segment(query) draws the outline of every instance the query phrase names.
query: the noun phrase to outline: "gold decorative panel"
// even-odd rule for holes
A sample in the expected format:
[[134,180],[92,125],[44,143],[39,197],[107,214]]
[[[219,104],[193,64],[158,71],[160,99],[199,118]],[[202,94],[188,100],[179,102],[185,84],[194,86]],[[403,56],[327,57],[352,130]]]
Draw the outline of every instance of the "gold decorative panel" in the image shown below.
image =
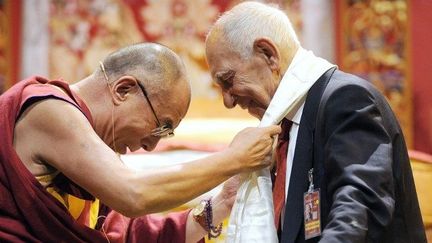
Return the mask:
[[340,68],[344,71],[352,73],[369,81],[379,88],[381,92],[385,95],[396,114],[403,129],[409,146],[412,140],[412,113],[409,65],[408,44],[408,2],[404,0],[385,1],[387,0],[342,0],[336,2],[338,63]]

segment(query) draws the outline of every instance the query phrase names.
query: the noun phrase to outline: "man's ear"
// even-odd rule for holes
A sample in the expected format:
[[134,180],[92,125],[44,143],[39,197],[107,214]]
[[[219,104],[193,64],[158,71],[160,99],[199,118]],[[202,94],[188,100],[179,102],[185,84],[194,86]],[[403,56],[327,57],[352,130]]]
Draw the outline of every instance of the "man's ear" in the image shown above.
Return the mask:
[[280,56],[281,58],[279,51],[274,42],[270,39],[266,37],[260,37],[262,38],[257,38],[254,42],[253,46],[253,50],[257,55],[261,55],[269,66],[271,70],[279,72],[280,70]]
[[126,100],[129,94],[134,91],[138,88],[138,83],[137,85],[138,80],[135,77],[131,76],[122,76],[115,82],[114,83],[112,91],[114,95],[113,94],[114,103],[117,105]]

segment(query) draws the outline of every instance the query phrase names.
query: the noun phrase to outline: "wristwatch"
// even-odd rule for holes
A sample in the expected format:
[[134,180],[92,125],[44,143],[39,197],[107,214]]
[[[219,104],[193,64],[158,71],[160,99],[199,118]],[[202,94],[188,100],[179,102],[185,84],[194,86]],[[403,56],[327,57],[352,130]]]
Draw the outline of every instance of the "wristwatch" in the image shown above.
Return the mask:
[[198,223],[207,231],[209,231],[207,224],[207,210],[206,210],[208,202],[206,201],[208,200],[202,200],[192,211],[192,213],[194,220]]

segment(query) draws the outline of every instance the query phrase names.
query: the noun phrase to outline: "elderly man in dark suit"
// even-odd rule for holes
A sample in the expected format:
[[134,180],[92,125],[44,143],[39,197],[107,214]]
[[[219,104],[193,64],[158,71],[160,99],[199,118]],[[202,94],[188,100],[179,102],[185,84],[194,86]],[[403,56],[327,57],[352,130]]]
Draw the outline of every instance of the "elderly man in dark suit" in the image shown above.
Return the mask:
[[[286,93],[286,100],[297,94],[295,107],[285,117],[281,125],[291,124],[283,132],[289,139],[287,148],[277,150],[284,157],[277,161],[277,174],[273,192],[274,204],[281,200],[282,209],[275,209],[276,226],[279,230],[279,242],[426,242],[413,178],[403,134],[391,109],[383,96],[368,82],[357,77],[328,66],[328,62],[303,49],[299,42],[287,16],[277,8],[259,3],[247,2],[240,4],[221,16],[210,31],[206,41],[206,54],[213,79],[221,87],[224,104],[228,109],[238,105],[260,120],[275,97],[275,93]],[[312,213],[321,217],[314,221],[305,220],[305,206],[313,202]],[[297,84],[302,82],[313,83],[304,95],[293,93],[298,89]],[[281,183],[282,183],[282,198],[276,190]]]

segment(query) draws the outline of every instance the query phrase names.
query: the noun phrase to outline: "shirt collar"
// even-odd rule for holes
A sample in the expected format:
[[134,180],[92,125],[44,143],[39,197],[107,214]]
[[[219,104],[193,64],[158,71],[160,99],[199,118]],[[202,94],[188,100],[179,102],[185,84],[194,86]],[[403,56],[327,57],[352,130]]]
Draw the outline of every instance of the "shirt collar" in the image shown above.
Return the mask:
[[305,102],[303,100],[298,106],[298,108],[294,108],[293,111],[293,112],[288,113],[286,117],[285,118],[293,122],[293,124],[299,125],[301,120],[301,118],[303,111]]

